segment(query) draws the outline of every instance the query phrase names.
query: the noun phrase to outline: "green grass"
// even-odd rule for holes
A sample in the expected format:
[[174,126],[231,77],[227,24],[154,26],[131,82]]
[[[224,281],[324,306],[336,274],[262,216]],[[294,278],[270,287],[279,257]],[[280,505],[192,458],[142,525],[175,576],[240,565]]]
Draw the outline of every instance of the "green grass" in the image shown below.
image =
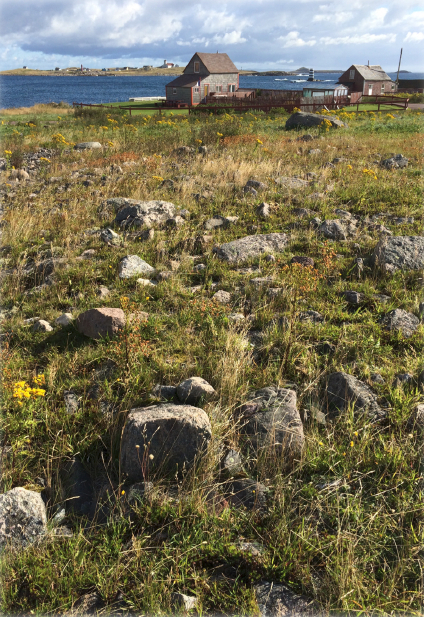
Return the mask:
[[[244,113],[240,116],[128,115],[116,110],[86,109],[62,115],[57,125],[45,125],[54,112],[1,116],[1,120],[17,119],[19,126],[1,126],[2,146],[16,162],[40,146],[58,149],[58,155],[45,162],[34,184],[12,186],[4,172],[5,208],[1,256],[3,268],[19,268],[3,280],[3,387],[2,446],[11,450],[3,466],[2,491],[21,486],[40,492],[44,479],[49,519],[68,502],[63,476],[64,463],[76,452],[94,479],[110,486],[104,500],[110,514],[98,526],[67,512],[66,524],[73,532],[72,538],[53,537],[18,553],[10,551],[2,558],[2,610],[6,613],[58,613],[66,610],[85,593],[96,590],[110,609],[120,592],[136,614],[170,614],[172,591],[198,595],[201,613],[255,613],[253,586],[259,579],[282,582],[313,599],[326,611],[418,615],[422,609],[422,549],[424,542],[422,435],[410,428],[409,419],[423,392],[416,386],[394,387],[395,374],[408,371],[416,378],[423,369],[424,325],[409,340],[380,329],[379,318],[394,307],[417,313],[422,296],[422,272],[384,276],[367,266],[359,279],[353,264],[356,255],[368,259],[380,236],[370,228],[343,242],[324,242],[309,225],[311,217],[335,218],[336,207],[363,218],[386,212],[381,222],[395,235],[422,234],[421,144],[423,128],[421,113],[371,114],[340,113],[350,128],[336,131],[310,130],[319,139],[309,143],[295,141],[299,134],[283,130],[287,114]],[[180,500],[175,500],[175,482],[158,475],[151,478],[155,491],[135,507],[128,504],[128,485],[118,466],[121,431],[128,409],[150,404],[149,392],[156,383],[174,385],[195,374],[209,381],[218,392],[218,400],[203,406],[212,421],[213,439],[209,456],[178,485]],[[274,384],[282,386],[295,383],[299,410],[310,417],[305,423],[306,446],[301,460],[289,471],[270,453],[258,460],[246,453],[246,474],[266,484],[271,492],[270,508],[262,514],[222,506],[219,461],[223,447],[243,448],[234,413],[251,390]],[[144,243],[127,234],[124,247],[111,248],[83,230],[113,225],[113,217],[102,219],[99,207],[111,195],[170,201],[190,211],[190,219],[179,229],[156,228],[154,238]],[[380,372],[386,383],[372,386],[389,407],[387,422],[375,425],[352,408],[326,427],[313,420],[313,411],[324,410],[323,388],[327,374],[343,369],[369,384],[371,373]],[[249,233],[289,232],[289,246],[273,263],[259,258],[250,263],[285,291],[275,298],[249,284],[249,277],[213,256],[212,247]],[[100,305],[149,312],[148,322],[136,323],[115,340],[94,341],[81,336],[73,326],[35,334],[24,320],[38,316],[52,323],[65,310],[77,314]],[[53,248],[68,260],[69,268],[57,272],[53,286],[29,296],[33,282],[18,273],[25,260],[44,256]],[[118,263],[126,254],[137,254],[161,271],[177,267],[174,277],[148,289],[118,278]],[[46,396],[20,404],[12,397],[15,382],[30,382],[41,371],[46,377]],[[99,402],[89,397],[95,370],[111,359],[117,367],[108,378],[97,380],[102,398],[115,406],[116,415],[102,413]],[[271,181],[279,175],[305,177],[306,172],[317,173],[317,184],[302,191],[285,190]],[[240,221],[226,229],[207,232],[203,223],[214,214],[237,215]],[[408,168],[388,171],[377,163],[395,152],[409,157]],[[308,309],[320,311],[326,320],[318,326],[292,320],[293,313]],[[293,255],[313,256],[316,267],[311,274],[289,266]],[[269,185],[256,199],[243,193],[244,182],[253,177]],[[62,394],[70,388],[80,395],[81,408],[68,416]],[[365,293],[365,301],[358,309],[346,305],[340,292],[351,289]],[[71,144],[90,140],[113,144],[102,150],[77,153]],[[174,151],[181,146],[195,146],[208,145],[208,156],[182,157]],[[263,556],[251,557],[238,548],[240,539],[261,543]],[[218,288],[232,292],[231,306],[217,305],[211,297]],[[249,328],[263,332],[261,347],[253,350],[246,336]],[[252,318],[239,328],[230,323],[229,312],[245,312]],[[272,206],[270,219],[259,220],[255,209],[263,200]],[[95,293],[100,284],[110,288],[110,296],[101,303]],[[324,355],[319,345],[325,341],[335,346],[333,355]],[[295,215],[299,206],[314,210],[305,220]],[[214,237],[202,248],[194,239],[207,233]],[[291,321],[291,330],[274,325],[281,316]],[[96,251],[92,260],[76,259],[90,247]],[[387,306],[374,301],[377,293],[391,296]],[[414,217],[414,221],[397,225],[392,216]],[[318,487],[340,478],[339,489]],[[325,165],[336,157],[347,159],[333,168]],[[121,165],[123,174],[111,175],[110,165]],[[210,196],[198,203],[193,194],[208,192]],[[200,261],[208,267],[199,273],[193,266]],[[308,155],[309,148],[320,148],[320,155]],[[189,289],[202,284],[199,294]]]

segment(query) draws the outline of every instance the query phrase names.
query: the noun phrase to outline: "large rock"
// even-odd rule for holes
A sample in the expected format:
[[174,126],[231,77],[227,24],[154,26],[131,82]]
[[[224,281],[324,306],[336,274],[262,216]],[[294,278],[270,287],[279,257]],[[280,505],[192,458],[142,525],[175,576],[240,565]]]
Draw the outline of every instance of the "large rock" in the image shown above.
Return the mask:
[[289,238],[285,233],[272,233],[270,234],[249,236],[223,244],[219,247],[214,247],[213,251],[219,258],[232,263],[242,262],[249,259],[254,258],[266,253],[282,252],[288,244]]
[[162,475],[179,473],[192,467],[196,458],[204,452],[211,437],[211,425],[208,417],[203,410],[189,405],[164,404],[143,408],[138,408],[131,410],[128,416],[122,438],[121,455],[121,470],[134,482],[140,482],[153,477],[152,474],[158,473]]
[[402,309],[394,309],[387,314],[379,321],[384,329],[390,331],[398,331],[408,338],[413,334],[420,324],[419,319],[414,315]]
[[412,270],[419,270],[424,268],[424,236],[399,236],[389,237],[383,236],[378,243],[375,249],[372,257],[373,263],[387,273],[395,272],[397,270],[405,271]]
[[76,326],[79,332],[90,338],[98,339],[108,336],[110,337],[114,335],[125,326],[125,315],[123,310],[119,308],[94,308],[80,314],[76,321]]
[[254,586],[256,599],[261,617],[303,617],[306,615],[311,615],[316,613],[316,607],[314,608],[312,601],[305,597],[297,594],[283,584],[263,581]]
[[330,375],[327,383],[326,394],[329,416],[333,418],[337,416],[341,412],[346,410],[350,405],[354,405],[355,411],[364,411],[372,419],[381,419],[386,415],[377,402],[377,396],[369,386],[351,375],[341,372],[337,372]]
[[290,464],[293,460],[300,458],[305,441],[302,422],[296,405],[297,403],[296,392],[292,390],[273,387],[266,387],[250,394],[246,403],[241,408],[240,413],[244,421],[241,431],[248,439],[254,450],[259,451],[264,448],[274,448],[283,458],[285,463]]
[[158,200],[146,201],[139,201],[131,199],[121,198],[113,198],[106,200],[105,205],[106,209],[111,208],[118,210],[114,221],[123,227],[136,226],[136,227],[145,226],[150,227],[155,224],[162,223],[175,216],[177,212],[176,206],[172,203]]
[[332,116],[324,116],[320,114],[311,113],[303,112],[294,112],[289,118],[286,122],[285,128],[288,129],[303,127],[317,127],[322,124],[323,120],[328,120],[333,128],[346,127],[347,129],[347,124],[337,119]]
[[338,240],[344,240],[355,235],[357,231],[357,227],[354,221],[346,220],[335,219],[331,220],[326,220],[322,222],[319,226],[317,230],[318,233],[329,239]]
[[119,275],[120,279],[125,279],[142,274],[152,274],[155,272],[155,268],[154,268],[137,255],[128,255],[121,260],[118,267]]
[[223,485],[224,493],[228,503],[236,507],[244,507],[249,510],[260,509],[266,508],[269,496],[269,489],[263,484],[252,479],[243,478],[245,479],[233,480],[228,482]]
[[89,149],[97,149],[102,148],[102,144],[99,142],[81,142],[76,144],[75,143],[74,149],[78,150]]
[[82,516],[91,516],[93,513],[95,495],[92,481],[90,476],[83,464],[79,455],[75,455],[68,461],[64,465],[60,473],[63,487],[65,492],[66,498],[65,506],[67,511]]
[[178,399],[183,403],[196,406],[203,400],[208,400],[212,398],[216,395],[216,391],[207,381],[200,377],[192,377],[185,380],[178,385],[176,391]]
[[42,538],[47,533],[47,523],[46,510],[41,494],[18,487],[0,495],[0,551],[8,544],[17,547],[24,547]]

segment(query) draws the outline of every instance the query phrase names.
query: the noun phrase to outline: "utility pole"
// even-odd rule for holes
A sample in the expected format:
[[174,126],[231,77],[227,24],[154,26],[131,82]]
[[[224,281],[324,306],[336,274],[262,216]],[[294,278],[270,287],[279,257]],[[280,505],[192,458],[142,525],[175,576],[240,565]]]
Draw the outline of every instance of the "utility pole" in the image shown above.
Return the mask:
[[396,81],[396,85],[398,88],[399,84],[399,74],[401,63],[402,54],[403,48],[401,48],[399,62]]

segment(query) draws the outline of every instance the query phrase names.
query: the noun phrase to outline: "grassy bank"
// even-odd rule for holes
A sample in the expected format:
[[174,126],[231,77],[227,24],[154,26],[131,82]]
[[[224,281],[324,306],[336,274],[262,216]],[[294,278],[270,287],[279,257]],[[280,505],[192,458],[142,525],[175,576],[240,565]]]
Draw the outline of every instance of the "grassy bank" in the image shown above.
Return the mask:
[[[40,544],[3,555],[1,600],[4,613],[65,613],[82,595],[96,591],[108,610],[128,609],[138,614],[170,614],[172,591],[198,596],[199,614],[255,614],[257,609],[253,587],[258,580],[281,582],[312,600],[326,612],[420,615],[423,598],[424,493],[422,435],[410,425],[410,416],[423,395],[416,381],[423,368],[424,330],[422,323],[411,338],[384,331],[378,320],[395,307],[417,314],[423,295],[422,271],[382,275],[366,261],[380,238],[382,225],[395,235],[422,235],[422,114],[417,112],[341,113],[349,129],[308,131],[316,140],[304,143],[284,128],[288,114],[247,113],[237,116],[129,115],[118,110],[74,110],[48,108],[0,113],[2,149],[9,169],[0,173],[4,207],[2,227],[2,358],[3,366],[2,445],[2,492],[19,486],[42,493],[48,509],[50,535]],[[148,476],[154,487],[146,498],[132,506],[128,500],[129,486],[119,467],[122,430],[129,409],[154,403],[150,393],[156,384],[174,385],[195,374],[214,386],[218,398],[203,405],[213,427],[209,455],[182,479]],[[252,390],[272,385],[295,389],[305,432],[304,454],[288,469],[272,451],[258,458],[244,449],[237,412]],[[190,212],[185,223],[173,228],[155,227],[154,236],[144,240],[115,226],[102,204],[111,197],[170,201]],[[326,376],[342,370],[369,384],[387,406],[387,420],[378,424],[352,408],[324,425]],[[53,325],[62,312],[77,314],[96,306],[122,307],[126,313],[148,312],[148,321],[136,321],[115,339],[95,341],[80,334],[74,326]],[[239,475],[257,480],[269,489],[268,507],[262,511],[232,507],[224,497],[220,459],[229,448],[243,452],[244,470]],[[251,234],[288,233],[289,246],[274,261],[259,257],[246,264],[251,272],[217,259],[212,246]],[[102,486],[103,517],[91,520],[72,513],[63,470],[75,454],[96,486]],[[120,259],[135,253],[165,275],[156,286],[143,287],[117,276]],[[345,240],[326,240],[317,234],[311,221],[343,217],[336,209],[347,211],[368,224]],[[63,260],[49,286],[25,274],[27,263],[54,256]],[[25,156],[41,147],[49,149],[29,181],[14,183],[10,169],[26,167]],[[205,222],[214,215],[240,217],[232,226],[207,232]],[[410,160],[406,169],[386,170],[379,161],[399,152]],[[96,231],[109,226],[123,236],[123,246],[107,246]],[[315,180],[303,189],[287,188],[276,182],[281,176]],[[44,395],[18,398],[19,382],[44,390]],[[362,305],[351,307],[342,296],[347,289],[364,293]],[[242,190],[251,177],[267,185],[257,197]],[[103,149],[78,152],[72,145],[84,141],[101,141]],[[292,256],[311,256],[316,265],[303,269],[291,265]],[[31,320],[41,318],[54,326],[51,332],[33,332]],[[302,321],[300,314],[310,309],[323,315],[322,323]],[[267,284],[255,285],[251,277],[268,277],[279,293],[269,294]],[[230,304],[219,304],[212,296],[220,289],[231,293]],[[256,209],[263,200],[270,205],[270,217],[261,219]],[[70,413],[63,394],[74,392],[78,405]],[[411,373],[411,383],[398,385],[398,373]],[[245,552],[243,542],[253,542],[261,550]],[[99,287],[108,287],[109,296],[99,299]],[[386,305],[376,301],[376,293],[388,297]],[[358,256],[365,260],[362,271],[355,266]],[[199,144],[208,147],[205,157],[197,151]],[[243,319],[234,323],[231,313],[241,313]],[[54,516],[66,509],[59,526]],[[370,379],[377,372],[383,383]]]

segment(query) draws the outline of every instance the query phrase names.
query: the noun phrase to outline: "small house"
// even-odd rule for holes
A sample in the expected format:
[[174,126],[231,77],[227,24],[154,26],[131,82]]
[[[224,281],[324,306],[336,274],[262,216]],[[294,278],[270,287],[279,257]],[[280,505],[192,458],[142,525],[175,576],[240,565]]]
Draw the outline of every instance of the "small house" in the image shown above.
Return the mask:
[[174,67],[174,63],[169,62],[168,63],[165,59],[163,65],[162,65],[158,68],[172,68]]
[[177,101],[193,105],[199,104],[205,97],[212,93],[219,94],[228,95],[237,91],[239,86],[239,71],[226,53],[202,53],[196,52],[185,68],[182,75],[170,82],[166,87],[166,97],[167,101]]
[[350,92],[359,92],[367,96],[379,95],[396,91],[396,85],[384,71],[380,65],[352,65],[347,71],[340,76],[338,82],[348,87]]

